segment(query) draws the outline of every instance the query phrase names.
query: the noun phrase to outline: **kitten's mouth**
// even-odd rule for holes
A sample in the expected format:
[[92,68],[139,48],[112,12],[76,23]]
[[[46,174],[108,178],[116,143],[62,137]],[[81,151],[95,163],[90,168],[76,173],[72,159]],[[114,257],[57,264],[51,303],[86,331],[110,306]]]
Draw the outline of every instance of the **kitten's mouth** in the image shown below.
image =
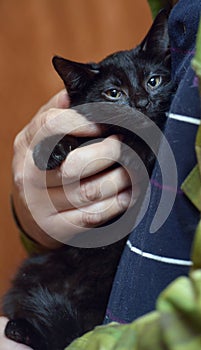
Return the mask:
[[150,108],[151,103],[149,101],[145,107],[139,107],[141,108],[137,107],[137,108],[140,112],[146,115],[147,115],[149,111],[148,110],[149,106]]

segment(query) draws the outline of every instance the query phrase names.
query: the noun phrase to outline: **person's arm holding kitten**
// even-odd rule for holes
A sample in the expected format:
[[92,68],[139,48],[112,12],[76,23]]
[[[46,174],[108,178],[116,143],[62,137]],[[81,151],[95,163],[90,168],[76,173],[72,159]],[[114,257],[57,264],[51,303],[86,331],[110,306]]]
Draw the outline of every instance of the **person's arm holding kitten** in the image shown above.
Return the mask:
[[[122,168],[106,171],[113,162],[109,159],[118,160],[120,153],[120,143],[117,136],[110,137],[103,140],[101,144],[95,144],[87,146],[88,150],[77,149],[72,152],[70,162],[74,165],[69,168],[65,161],[60,168],[47,172],[47,185],[43,183],[42,176],[42,172],[35,167],[32,157],[32,147],[31,143],[36,133],[41,127],[45,125],[45,136],[57,134],[62,131],[67,132],[74,128],[73,136],[89,136],[96,137],[100,136],[100,131],[97,126],[88,123],[85,118],[80,115],[73,113],[70,109],[64,110],[69,104],[68,97],[66,93],[62,91],[51,99],[47,104],[43,106],[32,120],[17,136],[14,145],[13,172],[13,205],[18,220],[24,231],[34,240],[38,243],[47,248],[57,248],[61,243],[55,240],[48,235],[49,229],[56,225],[58,237],[66,238],[66,241],[75,234],[81,232],[87,227],[95,227],[106,222],[126,209],[130,201],[130,180]],[[26,167],[26,181],[29,187],[29,193],[33,193],[33,202],[28,204],[32,206],[32,212],[36,209],[40,214],[45,231],[37,224],[28,208],[24,186],[24,167]],[[45,200],[47,191],[55,208],[54,214],[47,208]],[[81,207],[86,207],[95,214],[86,214],[86,212],[80,210]],[[116,186],[103,186],[106,180],[112,181]],[[62,122],[62,127],[59,122],[54,123],[54,117],[61,118]],[[81,182],[75,182],[76,175],[81,173]],[[58,218],[61,212],[66,221]],[[136,185],[136,193],[140,192]],[[65,181],[65,193],[63,187]],[[68,200],[65,194],[67,192]],[[105,170],[104,174],[101,170]]]

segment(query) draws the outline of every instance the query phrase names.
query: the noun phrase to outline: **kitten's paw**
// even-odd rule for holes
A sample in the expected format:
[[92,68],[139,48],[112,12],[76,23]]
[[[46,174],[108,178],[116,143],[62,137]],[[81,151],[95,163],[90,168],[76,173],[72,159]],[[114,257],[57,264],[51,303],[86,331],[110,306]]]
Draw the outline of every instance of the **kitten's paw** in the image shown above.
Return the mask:
[[25,344],[26,345],[30,346],[31,344],[31,340],[29,334],[29,330],[27,326],[28,323],[24,320],[20,320],[10,320],[7,324],[5,330],[5,335],[10,339],[16,342]]
[[76,138],[71,136],[67,135],[63,137],[62,135],[53,135],[51,136],[46,138],[40,142],[34,147],[33,154],[33,159],[35,163],[36,166],[41,170],[51,170],[61,165],[71,150],[72,150],[78,147],[78,143]]
[[8,322],[5,329],[5,333],[6,337],[18,343],[21,343],[30,347],[34,349],[35,350],[47,350],[44,339],[43,338],[40,333],[38,333],[35,329],[27,320],[23,319],[16,319],[8,321]]

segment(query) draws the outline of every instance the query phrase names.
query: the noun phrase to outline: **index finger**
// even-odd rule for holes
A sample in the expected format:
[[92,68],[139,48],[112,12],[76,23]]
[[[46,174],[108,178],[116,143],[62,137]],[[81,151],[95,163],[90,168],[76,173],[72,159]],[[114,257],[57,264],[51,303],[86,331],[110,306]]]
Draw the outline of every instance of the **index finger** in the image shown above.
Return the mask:
[[33,119],[24,131],[26,134],[26,140],[30,148],[33,149],[34,146],[45,138],[50,137],[48,136],[58,135],[58,143],[64,135],[71,135],[77,137],[92,137],[97,136],[101,134],[101,129],[98,125],[91,121],[90,121],[84,116],[80,114],[74,109],[64,109],[52,108],[40,114],[39,119]]
[[46,137],[58,134],[69,134],[80,137],[91,136],[91,137],[96,136],[100,134],[100,128],[94,123],[87,120],[88,119],[74,110],[68,108],[70,103],[66,90],[62,90],[48,101],[45,105],[41,107],[35,116],[18,134],[15,139],[14,144],[14,149],[18,150],[19,146],[24,148],[29,147],[34,137],[35,139],[33,146],[39,142]]

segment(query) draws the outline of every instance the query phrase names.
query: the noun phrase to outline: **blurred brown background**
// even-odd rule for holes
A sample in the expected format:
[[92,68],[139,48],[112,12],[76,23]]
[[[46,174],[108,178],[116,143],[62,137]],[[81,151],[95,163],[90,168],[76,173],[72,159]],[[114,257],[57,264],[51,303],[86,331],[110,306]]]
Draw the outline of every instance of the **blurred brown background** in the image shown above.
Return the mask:
[[0,156],[0,242],[0,298],[8,287],[10,280],[21,260],[25,257],[25,253],[20,243],[16,226],[13,221],[10,209],[9,199],[11,188],[11,174],[12,146],[15,135],[30,119],[41,105],[47,101],[50,97],[63,87],[51,64],[51,59],[54,54],[58,54],[70,59],[86,62],[100,60],[106,55],[116,50],[133,48],[143,38],[151,23],[151,14],[146,0],[72,0],[0,0],[0,97],[1,101]]

